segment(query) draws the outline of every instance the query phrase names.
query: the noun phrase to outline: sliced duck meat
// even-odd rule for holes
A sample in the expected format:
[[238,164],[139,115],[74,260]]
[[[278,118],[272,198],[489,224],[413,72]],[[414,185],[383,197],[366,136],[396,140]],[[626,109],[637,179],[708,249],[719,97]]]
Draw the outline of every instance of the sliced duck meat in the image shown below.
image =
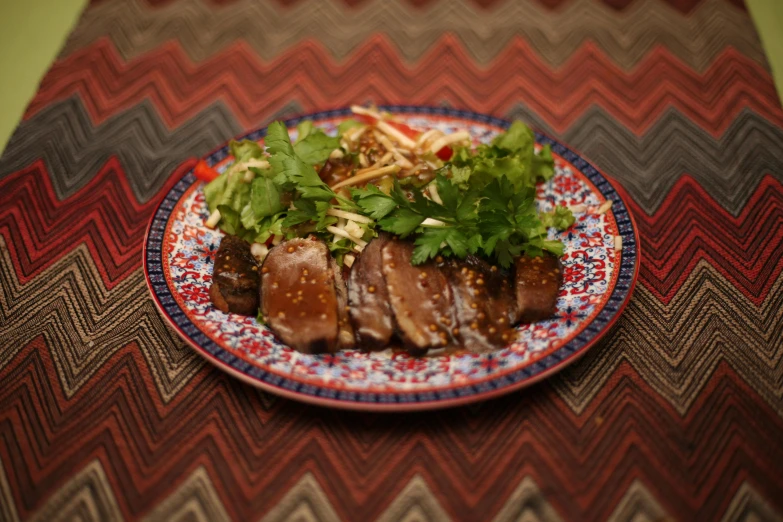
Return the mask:
[[262,266],[261,301],[262,312],[268,324],[281,340],[296,350],[306,353],[334,352],[338,344],[339,321],[337,292],[335,288],[335,272],[329,250],[322,241],[297,238],[283,242],[271,249]]
[[394,320],[389,300],[389,296],[382,270],[382,249],[390,239],[387,235],[382,234],[377,238],[373,239],[364,249],[352,267],[349,279],[348,290],[349,312],[351,321],[353,325],[358,346],[363,349],[373,350],[385,348],[389,343],[394,332]]
[[337,303],[338,327],[338,349],[349,349],[355,347],[355,341],[354,330],[350,320],[348,302],[348,290],[343,270],[337,263],[335,259],[330,257],[330,262],[332,270],[334,274]]
[[237,236],[227,235],[223,238],[216,254],[212,277],[212,282],[209,293],[212,303],[221,311],[253,316],[257,314],[259,303],[259,281],[258,266],[250,251],[251,245]]
[[519,313],[519,322],[528,323],[545,320],[554,314],[558,296],[563,277],[560,259],[552,255],[547,254],[539,257],[522,256],[516,259],[515,266],[515,282],[516,296]]
[[459,333],[454,315],[452,295],[445,275],[435,262],[431,261],[417,266],[411,265],[411,258],[414,246],[411,242],[393,239],[382,248],[382,269],[398,333],[412,354],[423,354],[430,348],[443,347],[454,343],[458,338]]
[[473,352],[483,352],[505,346],[515,339],[516,333],[512,326],[516,320],[517,314],[516,299],[510,277],[496,267],[474,256],[469,256],[464,260],[449,260],[444,266],[453,295],[455,313],[463,346]]

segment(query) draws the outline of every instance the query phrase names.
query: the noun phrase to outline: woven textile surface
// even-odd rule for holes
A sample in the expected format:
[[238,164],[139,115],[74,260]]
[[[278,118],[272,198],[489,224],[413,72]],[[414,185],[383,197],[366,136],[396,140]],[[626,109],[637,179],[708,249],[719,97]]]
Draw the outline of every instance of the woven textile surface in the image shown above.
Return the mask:
[[[105,0],[90,4],[42,83],[0,161],[0,520],[389,521],[783,520],[783,114],[757,34],[741,1],[700,0],[389,0]],[[630,304],[613,330],[581,360],[542,384],[483,404],[419,414],[359,414],[313,407],[268,395],[222,374],[185,346],[155,311],[141,271],[141,247],[146,224],[163,193],[204,154],[231,137],[279,117],[367,102],[449,106],[527,121],[580,151],[627,190],[640,233],[642,256],[639,283]]]

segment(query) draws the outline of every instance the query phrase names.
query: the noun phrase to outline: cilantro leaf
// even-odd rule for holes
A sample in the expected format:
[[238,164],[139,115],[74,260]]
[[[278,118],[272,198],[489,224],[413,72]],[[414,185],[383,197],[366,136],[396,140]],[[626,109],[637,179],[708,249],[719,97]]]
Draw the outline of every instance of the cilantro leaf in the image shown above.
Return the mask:
[[381,229],[404,238],[410,234],[424,221],[425,217],[415,212],[408,208],[401,208],[379,221],[378,223]]
[[374,219],[381,219],[397,208],[397,204],[391,197],[384,195],[375,195],[359,199],[357,203],[363,212],[365,214]]
[[326,161],[334,150],[339,147],[339,138],[327,136],[321,129],[310,130],[304,139],[298,139],[293,148],[297,156],[303,161],[311,165],[320,164]]
[[254,216],[258,219],[276,214],[284,209],[281,199],[280,192],[277,186],[271,179],[263,177],[256,177],[251,184],[251,196],[250,203]]
[[291,185],[306,198],[328,201],[335,197],[334,193],[320,178],[311,165],[309,165],[298,156],[291,144],[287,129],[282,122],[274,122],[268,126],[266,140],[267,147],[270,152],[269,162],[275,175],[274,180],[278,185]]
[[441,245],[445,242],[453,229],[437,227],[431,227],[424,230],[422,234],[417,237],[415,241],[415,247],[410,261],[414,265],[419,265],[436,256],[441,249]]
[[436,176],[434,181],[437,192],[441,199],[445,208],[451,212],[455,211],[459,203],[459,188],[444,176],[440,172]]
[[463,258],[467,255],[469,247],[467,238],[459,229],[449,229],[449,233],[446,237],[445,241],[455,256]]

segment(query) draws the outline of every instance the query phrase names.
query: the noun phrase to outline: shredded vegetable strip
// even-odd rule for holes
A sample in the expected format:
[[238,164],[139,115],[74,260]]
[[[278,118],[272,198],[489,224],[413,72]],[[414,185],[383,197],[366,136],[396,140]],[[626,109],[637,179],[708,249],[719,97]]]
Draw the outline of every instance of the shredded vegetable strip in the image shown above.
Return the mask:
[[345,186],[351,186],[360,184],[391,174],[395,174],[401,170],[400,165],[392,165],[376,169],[372,169],[345,179],[329,187],[333,190],[336,190]]

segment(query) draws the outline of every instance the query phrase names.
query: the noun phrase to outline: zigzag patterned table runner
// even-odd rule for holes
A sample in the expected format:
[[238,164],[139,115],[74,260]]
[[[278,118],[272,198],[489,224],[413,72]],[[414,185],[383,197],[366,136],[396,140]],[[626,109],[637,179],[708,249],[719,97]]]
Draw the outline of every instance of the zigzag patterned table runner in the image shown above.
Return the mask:
[[[0,520],[358,520],[618,520],[782,520],[783,491],[783,114],[761,46],[741,0],[474,0],[280,0],[271,2],[188,0],[102,0],[89,6],[44,80],[0,162]],[[427,414],[377,415],[338,412],[298,404],[257,391],[208,366],[167,328],[151,303],[140,266],[144,227],[161,195],[198,157],[234,135],[275,118],[369,101],[453,106],[527,121],[576,148],[627,188],[641,235],[642,261],[638,290],[617,326],[585,358],[545,383],[491,402]]]

